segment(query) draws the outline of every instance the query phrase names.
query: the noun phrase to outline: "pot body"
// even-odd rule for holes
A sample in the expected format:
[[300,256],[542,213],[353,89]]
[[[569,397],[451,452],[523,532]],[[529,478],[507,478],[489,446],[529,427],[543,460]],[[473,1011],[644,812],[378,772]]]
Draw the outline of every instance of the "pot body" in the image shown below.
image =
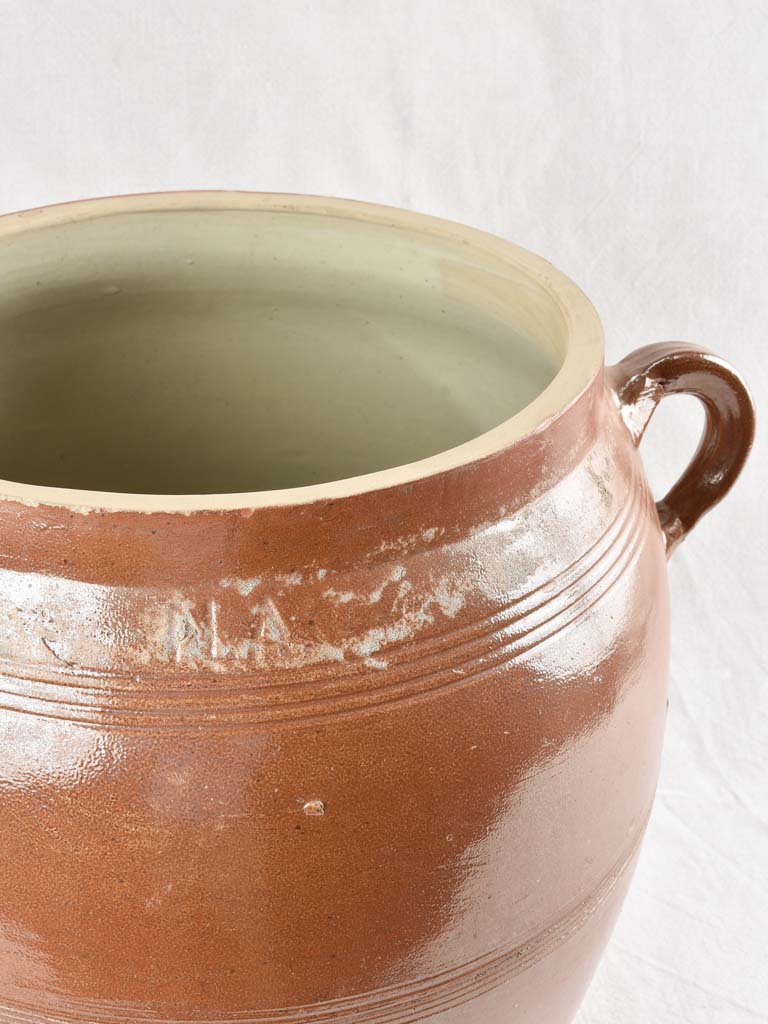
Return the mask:
[[[315,197],[184,194],[95,201],[2,219],[0,245],[6,292],[0,307],[3,378],[17,383],[5,402],[0,467],[18,482],[0,481],[0,1023],[59,1024],[130,1022],[564,1024],[572,1018],[624,897],[652,805],[665,715],[668,638],[666,556],[734,481],[750,448],[755,421],[749,397],[737,373],[708,351],[676,343],[646,347],[604,372],[600,323],[584,295],[543,260],[482,233],[405,212]],[[660,398],[680,391],[700,397],[707,414],[701,445],[677,484],[654,506],[636,448]],[[231,494],[261,466],[262,491]]]
[[2,668],[0,774],[0,1021],[328,1021],[564,1024],[572,1018],[621,905],[651,808],[665,716],[668,622],[665,544],[633,440],[601,373],[573,404],[548,424],[491,457],[384,490],[302,505],[181,514],[85,510],[5,501],[0,508]]

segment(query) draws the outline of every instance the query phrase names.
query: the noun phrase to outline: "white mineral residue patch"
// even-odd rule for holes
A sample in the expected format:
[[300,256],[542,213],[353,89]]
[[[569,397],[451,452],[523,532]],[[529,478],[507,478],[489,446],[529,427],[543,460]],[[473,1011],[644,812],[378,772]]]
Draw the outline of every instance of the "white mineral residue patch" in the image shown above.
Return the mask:
[[328,588],[323,593],[323,597],[333,601],[338,604],[346,604],[354,600],[358,596],[352,591],[339,591],[333,588]]
[[371,591],[338,590],[330,587],[323,592],[323,597],[338,604],[347,604],[355,601],[364,604],[375,604],[380,602],[386,590],[391,584],[400,582],[406,574],[406,568],[402,565],[396,565],[380,584]]
[[231,588],[236,590],[241,596],[246,597],[250,595],[256,587],[260,585],[262,581],[261,577],[242,578],[236,577],[228,577],[220,580],[220,585],[224,588]]
[[442,577],[431,593],[423,597],[415,606],[405,609],[397,620],[371,629],[361,636],[343,642],[345,649],[356,655],[369,659],[387,645],[412,639],[424,628],[434,624],[437,609],[444,616],[452,618],[463,608],[466,600],[466,594],[460,578]]
[[303,583],[304,579],[303,574],[297,570],[296,570],[288,574],[277,574],[272,578],[275,582],[284,586],[297,586]]
[[438,605],[445,616],[453,618],[464,607],[466,599],[465,591],[455,580],[444,577],[434,591],[434,600]]

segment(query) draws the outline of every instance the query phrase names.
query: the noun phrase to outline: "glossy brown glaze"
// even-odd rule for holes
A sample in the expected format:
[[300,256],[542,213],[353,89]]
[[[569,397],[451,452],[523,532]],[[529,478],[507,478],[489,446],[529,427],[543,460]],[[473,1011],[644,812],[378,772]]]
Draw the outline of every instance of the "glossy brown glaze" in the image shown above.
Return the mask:
[[[730,484],[750,446],[752,409],[734,372],[699,350],[670,346],[641,352],[605,376],[597,373],[578,399],[539,429],[485,459],[400,485],[322,502],[189,513],[76,510],[55,504],[1,503],[0,856],[0,1022],[172,1022],[566,1024],[574,1014],[624,898],[653,801],[665,715],[668,623],[665,536],[677,540]],[[660,394],[682,389],[702,396],[710,414],[701,453],[657,514],[635,445]]]

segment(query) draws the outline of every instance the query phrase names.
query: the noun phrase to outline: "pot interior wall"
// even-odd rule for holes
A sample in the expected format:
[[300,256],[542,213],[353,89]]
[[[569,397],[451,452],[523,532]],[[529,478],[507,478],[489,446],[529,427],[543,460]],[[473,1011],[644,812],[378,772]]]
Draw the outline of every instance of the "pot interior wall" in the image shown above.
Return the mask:
[[512,263],[456,241],[367,221],[293,212],[191,209],[105,215],[52,227],[34,228],[0,239],[0,477],[33,484],[140,493],[214,493],[273,489],[340,479],[418,460],[468,441],[518,412],[546,387],[564,360],[565,326],[547,291]]

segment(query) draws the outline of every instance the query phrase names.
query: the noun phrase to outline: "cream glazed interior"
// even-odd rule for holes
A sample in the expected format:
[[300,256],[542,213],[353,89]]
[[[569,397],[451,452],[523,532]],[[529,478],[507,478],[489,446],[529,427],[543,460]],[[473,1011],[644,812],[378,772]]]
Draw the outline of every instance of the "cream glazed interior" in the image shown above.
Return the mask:
[[252,193],[173,193],[87,201],[0,217],[0,378],[3,382],[0,428],[0,492],[9,497],[128,508],[205,508],[294,501],[388,485],[475,459],[514,440],[560,410],[587,385],[602,361],[602,337],[596,315],[581,291],[545,261],[493,236],[434,218],[351,201]]

